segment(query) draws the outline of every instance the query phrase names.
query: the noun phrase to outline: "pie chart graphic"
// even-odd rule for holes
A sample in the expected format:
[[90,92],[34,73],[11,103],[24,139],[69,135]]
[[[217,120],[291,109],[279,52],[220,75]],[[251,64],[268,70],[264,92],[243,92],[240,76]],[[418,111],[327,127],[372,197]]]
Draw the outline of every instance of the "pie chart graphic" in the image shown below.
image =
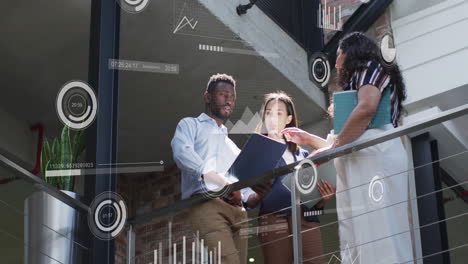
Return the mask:
[[393,38],[390,34],[386,34],[381,40],[380,45],[380,49],[381,55],[386,64],[391,64],[395,61],[396,55],[396,49],[394,46],[394,42]]

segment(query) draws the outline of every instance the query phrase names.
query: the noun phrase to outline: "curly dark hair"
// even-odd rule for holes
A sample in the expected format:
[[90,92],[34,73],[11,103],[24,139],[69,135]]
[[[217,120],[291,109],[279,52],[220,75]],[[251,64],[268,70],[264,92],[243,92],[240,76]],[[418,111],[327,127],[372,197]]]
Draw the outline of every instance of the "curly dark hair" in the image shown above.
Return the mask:
[[396,94],[398,99],[398,120],[403,108],[402,103],[406,98],[406,90],[403,78],[400,69],[396,62],[394,62],[390,65],[384,62],[380,54],[380,50],[377,44],[371,39],[362,33],[358,32],[354,32],[345,36],[341,41],[340,39],[339,48],[345,55],[342,69],[338,74],[338,84],[344,89],[348,84],[351,78],[354,73],[362,71],[366,69],[369,61],[377,62],[383,66],[383,68],[390,77],[392,83],[396,90]]

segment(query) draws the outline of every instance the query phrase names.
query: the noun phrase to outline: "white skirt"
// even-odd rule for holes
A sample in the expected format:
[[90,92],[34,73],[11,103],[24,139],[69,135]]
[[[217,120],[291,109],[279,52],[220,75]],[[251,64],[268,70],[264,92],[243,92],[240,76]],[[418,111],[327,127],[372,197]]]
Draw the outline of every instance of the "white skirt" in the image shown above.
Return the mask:
[[[342,263],[351,264],[373,264],[402,263],[413,260],[413,255],[408,212],[408,157],[400,138],[396,138],[335,159],[334,161],[337,173],[337,192],[336,196],[339,225],[340,246]],[[392,128],[391,124],[381,128],[367,130],[359,139],[370,137]]]

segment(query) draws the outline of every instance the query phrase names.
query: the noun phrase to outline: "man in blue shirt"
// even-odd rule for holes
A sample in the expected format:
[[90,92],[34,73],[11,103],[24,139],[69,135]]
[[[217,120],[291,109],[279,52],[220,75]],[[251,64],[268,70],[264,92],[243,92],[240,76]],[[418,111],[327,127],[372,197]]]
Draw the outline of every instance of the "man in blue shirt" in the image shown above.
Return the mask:
[[[182,173],[182,200],[197,195],[207,195],[207,191],[219,191],[225,186],[238,180],[226,174],[240,151],[234,143],[228,137],[227,129],[223,124],[229,117],[234,109],[236,98],[235,81],[231,76],[224,74],[217,74],[210,77],[204,96],[205,111],[196,118],[190,117],[184,118],[179,122],[173,139],[171,143],[174,159]],[[231,193],[227,199],[215,198],[190,208],[189,218],[194,232],[199,232],[209,251],[215,250],[221,244],[221,263],[236,264],[245,263],[247,250],[247,239],[240,237],[240,230],[246,226],[247,214],[242,205],[242,196],[240,190]]]

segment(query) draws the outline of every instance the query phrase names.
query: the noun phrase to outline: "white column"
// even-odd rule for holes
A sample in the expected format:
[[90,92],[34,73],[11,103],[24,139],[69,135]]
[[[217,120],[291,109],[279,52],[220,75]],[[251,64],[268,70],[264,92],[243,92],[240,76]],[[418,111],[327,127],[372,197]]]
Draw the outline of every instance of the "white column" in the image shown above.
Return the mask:
[[158,250],[159,254],[159,263],[162,264],[162,254],[163,256],[162,251],[162,242],[160,242],[159,245],[159,252]]
[[195,246],[195,242],[196,241],[192,242],[192,264],[195,264],[195,252],[196,254]]
[[175,242],[173,245],[173,264],[177,264],[177,254],[176,250],[177,252],[177,246]]
[[200,260],[201,260],[200,264],[203,264],[204,260],[204,241],[205,240],[201,239],[200,252]]
[[187,237],[183,236],[183,255],[182,259],[183,258],[182,260],[183,264],[186,264],[186,238]]
[[333,26],[334,30],[337,30],[336,17],[336,7],[334,7],[333,20]]
[[221,264],[221,241],[218,241],[218,264]]

